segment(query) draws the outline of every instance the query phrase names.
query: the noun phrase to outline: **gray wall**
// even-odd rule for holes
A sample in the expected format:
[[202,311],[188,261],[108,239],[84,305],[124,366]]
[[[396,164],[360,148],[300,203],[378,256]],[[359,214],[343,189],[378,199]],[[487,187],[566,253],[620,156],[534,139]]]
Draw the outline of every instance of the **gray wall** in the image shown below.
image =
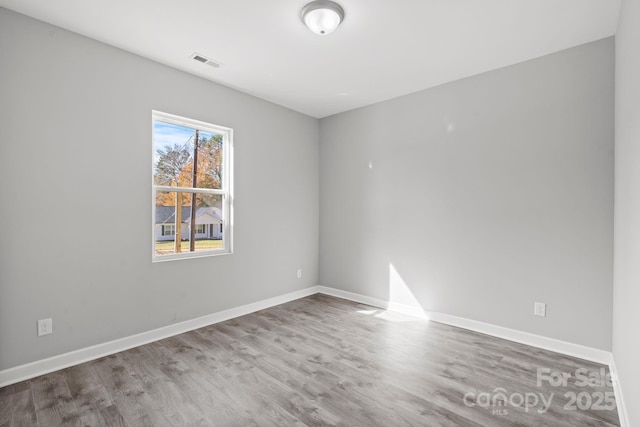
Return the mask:
[[[614,39],[610,38],[321,120],[321,209],[320,284],[404,304],[415,302],[427,310],[450,314],[606,350],[611,348],[612,299]],[[547,303],[547,318],[533,317],[534,300]]]
[[[6,368],[293,291],[317,284],[319,204],[319,122],[314,119],[46,24],[0,9],[0,225],[0,370]],[[231,255],[151,264],[151,113],[154,109],[234,128],[235,137],[235,253]],[[36,338],[36,319],[54,317],[54,335]],[[295,279],[298,266],[304,269],[303,280]]]
[[618,31],[616,35],[616,113],[615,130],[616,134],[615,207],[615,227],[613,351],[631,425],[636,426],[640,425],[640,408],[637,404],[640,400],[640,343],[638,329],[640,322],[640,311],[638,307],[640,300],[640,78],[640,5],[637,1],[623,0],[620,14]]
[[[0,370],[318,284],[318,257],[321,264],[320,284],[409,304],[415,299],[424,308],[604,349],[611,348],[613,156],[613,44],[612,38],[322,120],[317,120],[0,8],[0,222],[3,226],[0,250]],[[234,255],[151,264],[151,113],[154,109],[235,128],[236,249]],[[631,296],[632,270],[617,285],[619,307]],[[54,318],[54,335],[36,338],[36,319]],[[534,318],[531,309],[535,300],[548,303],[548,318]],[[627,362],[635,353],[618,344],[621,370],[633,369]],[[618,327],[620,344],[632,332]],[[294,278],[297,267],[305,269],[302,281]],[[318,254],[319,222],[324,234]],[[406,284],[407,290],[390,289],[390,285]],[[626,174],[631,185],[631,165]]]

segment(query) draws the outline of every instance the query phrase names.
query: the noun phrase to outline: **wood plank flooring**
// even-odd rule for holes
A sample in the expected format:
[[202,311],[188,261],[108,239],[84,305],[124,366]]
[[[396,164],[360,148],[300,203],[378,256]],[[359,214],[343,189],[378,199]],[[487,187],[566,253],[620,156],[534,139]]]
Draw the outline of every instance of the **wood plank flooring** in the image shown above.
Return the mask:
[[[599,410],[613,394],[610,386],[597,384],[604,366],[434,322],[418,319],[319,294],[32,379],[0,389],[0,427],[9,426],[362,426],[619,426],[617,410]],[[539,367],[550,374],[570,374],[566,384],[554,386],[548,381],[537,384]],[[585,386],[583,379],[589,376],[593,383]]]

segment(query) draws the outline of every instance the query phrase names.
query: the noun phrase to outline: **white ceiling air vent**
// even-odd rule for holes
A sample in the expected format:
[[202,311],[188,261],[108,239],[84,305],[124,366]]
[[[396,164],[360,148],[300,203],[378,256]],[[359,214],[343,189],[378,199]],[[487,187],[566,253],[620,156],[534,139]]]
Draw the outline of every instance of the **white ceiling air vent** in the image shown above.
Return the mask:
[[208,58],[198,53],[195,53],[190,56],[190,58],[202,63],[206,64],[215,68],[220,68],[222,64],[222,63],[216,61]]

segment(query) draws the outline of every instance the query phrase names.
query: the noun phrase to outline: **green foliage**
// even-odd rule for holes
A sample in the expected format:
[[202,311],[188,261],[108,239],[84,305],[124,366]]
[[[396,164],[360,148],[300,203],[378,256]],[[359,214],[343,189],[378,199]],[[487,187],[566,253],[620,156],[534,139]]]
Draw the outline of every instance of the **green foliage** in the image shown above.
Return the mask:
[[199,143],[198,156],[198,182],[197,186],[201,188],[211,188],[220,189],[222,185],[222,158],[223,142],[222,135],[214,135],[208,139],[202,138]]
[[[154,181],[156,185],[186,187],[193,187],[193,157],[194,143],[185,146],[175,145],[169,149],[157,149],[158,158],[154,170]],[[222,188],[222,176],[223,136],[216,134],[209,138],[201,137],[198,142],[198,164],[195,188],[201,188],[218,189]],[[157,205],[171,206],[175,205],[175,197],[170,193],[163,193],[159,192],[156,201]],[[215,206],[219,196],[199,194],[198,197],[199,201],[198,205]],[[185,200],[185,207],[191,204],[190,200]]]

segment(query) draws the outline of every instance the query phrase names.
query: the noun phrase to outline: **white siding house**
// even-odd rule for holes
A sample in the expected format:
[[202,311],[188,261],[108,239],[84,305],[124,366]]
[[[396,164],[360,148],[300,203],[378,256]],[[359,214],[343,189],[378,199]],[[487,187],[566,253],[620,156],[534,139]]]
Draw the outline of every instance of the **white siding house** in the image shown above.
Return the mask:
[[[214,207],[200,207],[196,209],[196,239],[221,239],[223,231],[222,218],[222,212],[220,208]],[[173,241],[175,234],[175,207],[171,206],[156,206],[155,219],[155,241]],[[190,235],[190,224],[191,206],[182,206],[182,213],[181,240],[188,240]]]

